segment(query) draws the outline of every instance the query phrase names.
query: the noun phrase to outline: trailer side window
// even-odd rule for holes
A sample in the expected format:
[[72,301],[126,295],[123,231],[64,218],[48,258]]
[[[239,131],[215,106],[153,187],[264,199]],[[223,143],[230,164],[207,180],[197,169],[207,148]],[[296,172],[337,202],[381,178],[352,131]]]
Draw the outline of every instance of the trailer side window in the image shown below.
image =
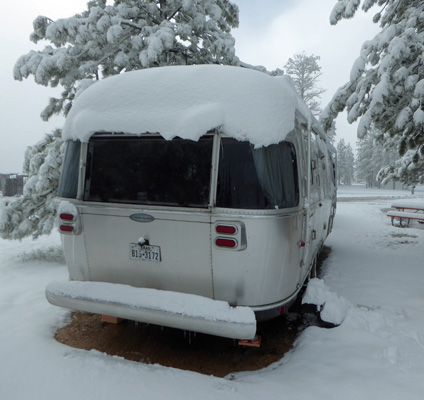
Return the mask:
[[64,159],[61,176],[59,185],[58,194],[59,197],[68,198],[76,198],[77,196],[78,179],[81,141],[73,141],[69,140],[66,144],[65,156]]
[[286,208],[298,206],[299,197],[297,167],[295,149],[291,143],[284,142],[266,147],[255,149],[248,142],[241,142],[228,138],[222,138],[218,178],[217,207],[247,209]]
[[127,137],[93,137],[89,142],[84,200],[93,201],[153,205],[193,207],[209,207],[210,182],[213,137],[209,136],[202,137],[198,142],[178,138],[168,141],[158,136],[147,136],[139,138]]

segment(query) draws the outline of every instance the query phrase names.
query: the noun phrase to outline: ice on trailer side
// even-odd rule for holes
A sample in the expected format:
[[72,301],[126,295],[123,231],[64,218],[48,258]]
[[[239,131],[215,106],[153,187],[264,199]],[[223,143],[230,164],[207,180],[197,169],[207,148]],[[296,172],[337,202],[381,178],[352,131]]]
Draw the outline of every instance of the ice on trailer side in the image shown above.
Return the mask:
[[212,65],[201,65],[197,66],[176,66],[155,68],[129,72],[105,79],[85,89],[79,96],[68,116],[63,131],[64,140],[72,139],[87,142],[94,132],[126,133],[139,135],[145,133],[159,133],[167,140],[177,136],[186,139],[197,140],[208,131],[219,127],[227,134],[239,140],[248,140],[257,147],[266,146],[283,141],[289,132],[293,130],[296,111],[304,116],[307,122],[312,124],[313,116],[299,98],[289,77],[272,77],[264,73],[244,68]]

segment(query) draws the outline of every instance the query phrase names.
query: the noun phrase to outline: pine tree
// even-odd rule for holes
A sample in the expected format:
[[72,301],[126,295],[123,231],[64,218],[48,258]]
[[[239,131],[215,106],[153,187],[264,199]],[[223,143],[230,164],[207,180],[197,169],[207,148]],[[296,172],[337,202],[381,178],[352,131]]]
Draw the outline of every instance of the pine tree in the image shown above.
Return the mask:
[[424,180],[424,30],[424,1],[386,0],[339,0],[333,9],[330,20],[333,25],[344,18],[352,18],[361,4],[364,11],[368,11],[375,4],[382,8],[376,13],[373,20],[381,25],[381,32],[372,39],[363,44],[360,55],[352,67],[350,81],[340,88],[324,111],[321,118],[325,129],[329,129],[332,122],[342,110],[347,110],[349,123],[358,120],[358,138],[363,138],[370,130],[372,125],[386,136],[385,146],[392,147],[394,143],[399,143],[398,149],[401,158],[391,171],[391,175],[406,183],[415,183]]
[[354,179],[354,169],[355,165],[354,154],[351,145],[345,143],[344,139],[340,139],[337,145],[337,169],[338,185],[342,184],[347,185],[351,185]]
[[391,179],[398,180],[392,175],[387,179],[383,179],[383,174],[384,174],[393,168],[398,158],[396,147],[393,147],[383,146],[383,140],[380,133],[378,133],[375,129],[371,129],[365,138],[357,140],[356,179],[366,182],[366,187],[380,187],[385,184]]
[[377,186],[376,176],[378,171],[377,167],[373,165],[374,143],[374,139],[371,135],[367,135],[366,137],[357,141],[357,149],[356,172],[356,178],[360,181],[364,181],[366,185],[366,188],[371,188]]
[[[112,6],[105,0],[88,1],[86,10],[69,18],[65,18],[54,21],[44,16],[37,17],[33,24],[34,30],[30,38],[33,42],[46,41],[50,43],[42,50],[29,52],[18,59],[14,69],[15,80],[22,80],[32,75],[37,84],[54,87],[61,86],[63,90],[59,98],[52,98],[40,116],[47,121],[52,115],[59,114],[67,115],[78,90],[82,90],[96,80],[133,70],[167,65],[204,64],[215,63],[233,65],[239,64],[234,47],[235,41],[230,32],[231,28],[238,27],[238,6],[227,0],[115,0]],[[60,168],[63,156],[63,145],[59,129],[26,151],[24,170],[30,175],[22,197],[11,202],[0,213],[0,237],[8,239],[20,239],[26,236],[36,237],[50,232],[54,225],[55,214],[54,199],[57,192]]]
[[317,87],[318,79],[322,75],[321,68],[318,64],[319,56],[311,55],[309,56],[304,53],[294,55],[293,58],[289,58],[289,59],[285,66],[286,72],[293,80],[296,88],[300,96],[315,116],[318,116],[321,111],[319,99],[321,95],[325,90]]
[[352,184],[354,180],[355,170],[355,158],[353,150],[349,142],[346,147],[346,166],[347,168],[346,173],[344,178],[344,182],[347,186]]
[[72,17],[54,21],[44,16],[37,17],[33,24],[34,30],[30,38],[35,44],[44,39],[51,43],[41,51],[32,51],[20,57],[14,68],[14,79],[22,80],[30,75],[34,76],[35,82],[41,85],[55,87],[60,84],[64,89],[61,98],[52,98],[41,116],[46,121],[51,115],[62,113],[67,114],[71,106],[79,83],[87,79],[94,80],[137,69],[176,64],[202,64],[219,63],[232,65],[238,63],[234,47],[235,41],[230,32],[231,28],[238,27],[238,7],[227,0],[115,0],[114,5],[106,5],[106,0],[89,1],[87,10]]
[[333,121],[331,127],[326,133],[327,133],[327,137],[330,143],[334,146],[335,146],[336,134],[336,125],[335,121]]
[[336,146],[337,152],[337,175],[338,185],[340,185],[341,184],[346,171],[346,156],[345,152],[346,148],[344,139],[340,139]]
[[0,236],[4,239],[20,239],[31,235],[34,239],[43,234],[49,234],[54,226],[56,210],[56,205],[55,198],[59,180],[60,168],[62,164],[64,147],[61,138],[61,130],[57,129],[51,133],[45,135],[45,138],[33,146],[28,148],[26,152],[23,172],[28,174],[29,178],[24,187],[23,196],[11,200],[6,206],[0,207]]
[[382,166],[377,175],[377,180],[383,185],[387,184],[390,180],[395,181],[408,182],[412,185],[418,182],[423,183],[423,175],[421,169],[416,167],[416,161],[413,160],[417,158],[416,150],[407,150],[399,160],[397,149],[401,146],[393,140],[390,140],[391,147],[384,147],[384,152],[386,157]]

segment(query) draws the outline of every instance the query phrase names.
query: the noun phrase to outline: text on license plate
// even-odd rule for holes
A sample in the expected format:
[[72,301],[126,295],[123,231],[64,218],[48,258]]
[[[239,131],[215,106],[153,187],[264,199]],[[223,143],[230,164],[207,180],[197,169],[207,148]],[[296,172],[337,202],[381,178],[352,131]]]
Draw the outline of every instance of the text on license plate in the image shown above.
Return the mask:
[[137,260],[155,262],[160,262],[161,258],[160,247],[156,246],[147,245],[141,246],[132,242],[130,245],[130,259]]

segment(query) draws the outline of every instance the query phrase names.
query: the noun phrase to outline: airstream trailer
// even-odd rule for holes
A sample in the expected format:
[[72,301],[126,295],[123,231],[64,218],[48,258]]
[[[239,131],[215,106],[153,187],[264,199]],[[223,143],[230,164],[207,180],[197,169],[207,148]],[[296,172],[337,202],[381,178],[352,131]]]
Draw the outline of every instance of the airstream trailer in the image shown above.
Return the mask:
[[331,229],[336,206],[335,167],[335,152],[318,123],[296,94],[290,79],[239,67],[202,65],[165,67],[129,72],[99,81],[83,91],[76,99],[65,123],[63,136],[67,143],[59,190],[58,220],[69,277],[69,281],[49,283],[46,289],[47,300],[57,306],[238,339],[255,338],[257,322],[277,316],[287,310],[314,269],[317,255]]

